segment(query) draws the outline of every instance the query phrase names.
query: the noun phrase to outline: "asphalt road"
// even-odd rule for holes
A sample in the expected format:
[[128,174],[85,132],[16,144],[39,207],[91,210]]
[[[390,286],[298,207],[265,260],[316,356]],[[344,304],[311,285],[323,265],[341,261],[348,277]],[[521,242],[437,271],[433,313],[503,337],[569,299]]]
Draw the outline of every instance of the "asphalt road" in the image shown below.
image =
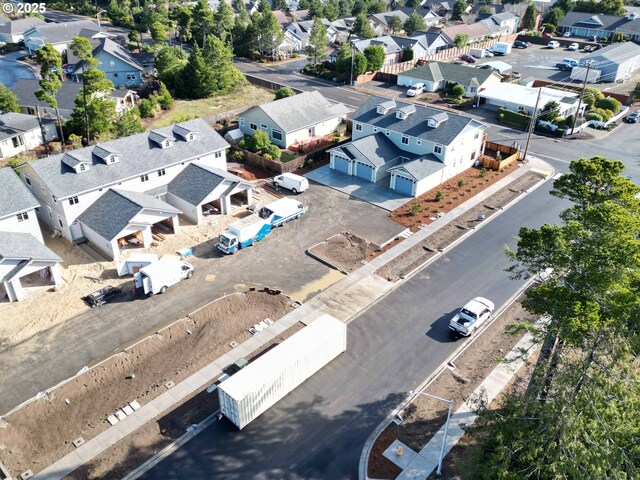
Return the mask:
[[483,295],[501,305],[522,285],[522,281],[511,281],[504,269],[509,265],[503,250],[503,244],[514,245],[514,235],[521,226],[537,227],[546,222],[555,222],[565,203],[547,194],[552,183],[548,182],[521,202],[497,217],[464,242],[384,297],[349,324],[348,350],[243,430],[238,432],[227,420],[216,422],[144,475],[144,480],[163,480],[183,478],[203,479],[207,478],[226,479],[354,479],[358,477],[358,461],[364,442],[371,432],[399,402],[455,350],[462,340],[455,340],[449,335],[447,323],[454,310],[473,296]]
[[[122,349],[124,345],[152,333],[169,323],[229,292],[244,291],[250,286],[277,288],[302,299],[340,279],[340,275],[304,253],[311,246],[339,232],[348,231],[379,244],[391,239],[405,229],[389,219],[388,212],[315,183],[311,188],[296,198],[309,206],[309,212],[296,221],[277,229],[263,241],[232,256],[224,256],[215,249],[212,241],[196,246],[195,256],[189,258],[196,268],[194,279],[173,285],[166,294],[147,298],[130,299],[128,287],[120,300],[88,311],[0,353],[0,414],[79,371],[83,367]],[[205,282],[206,275],[215,275],[215,281]]]

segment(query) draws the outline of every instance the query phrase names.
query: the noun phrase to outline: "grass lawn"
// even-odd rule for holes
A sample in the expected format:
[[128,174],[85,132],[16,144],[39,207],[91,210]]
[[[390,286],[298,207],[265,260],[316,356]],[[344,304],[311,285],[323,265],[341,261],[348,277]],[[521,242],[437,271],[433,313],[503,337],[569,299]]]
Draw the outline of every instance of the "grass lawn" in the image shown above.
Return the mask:
[[274,98],[274,91],[248,84],[227,95],[197,100],[175,100],[173,108],[169,111],[163,112],[155,118],[142,120],[146,129],[158,128],[169,125],[188,117],[204,117],[251,105],[273,100]]
[[295,153],[287,151],[282,151],[282,153],[280,159],[281,162],[284,163],[288,162],[298,157]]

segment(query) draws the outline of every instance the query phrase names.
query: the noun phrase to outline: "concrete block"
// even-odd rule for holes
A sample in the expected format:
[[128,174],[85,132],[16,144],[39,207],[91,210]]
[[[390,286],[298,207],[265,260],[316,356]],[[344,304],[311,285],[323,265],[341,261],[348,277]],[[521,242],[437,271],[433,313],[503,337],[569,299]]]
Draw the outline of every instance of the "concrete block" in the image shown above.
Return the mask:
[[30,470],[26,470],[19,475],[20,480],[27,480],[33,477],[34,475],[32,471]]
[[203,368],[199,371],[210,381],[216,378],[222,373],[222,369],[218,367],[215,363],[211,363]]
[[122,410],[117,410],[115,414],[118,419],[119,420],[121,421],[125,419],[127,416]]
[[141,407],[138,401],[136,400],[135,400],[131,402],[130,401],[129,406],[135,411],[136,411],[141,408]]
[[83,437],[79,437],[73,441],[72,444],[77,448],[86,443]]
[[401,473],[397,478],[397,480],[415,480],[419,479],[422,480],[428,478],[431,473],[436,469],[438,463],[431,462],[418,454]]
[[134,412],[133,408],[129,405],[127,405],[122,408],[122,411],[128,416],[134,413]]
[[108,423],[113,426],[119,422],[119,419],[114,415],[109,415],[107,418]]
[[151,404],[147,404],[142,408],[135,412],[134,411],[134,415],[139,419],[142,424],[156,417],[160,413],[155,405]]
[[163,412],[170,407],[175,403],[175,398],[167,391],[154,399],[147,405],[153,405],[157,409],[159,414]]

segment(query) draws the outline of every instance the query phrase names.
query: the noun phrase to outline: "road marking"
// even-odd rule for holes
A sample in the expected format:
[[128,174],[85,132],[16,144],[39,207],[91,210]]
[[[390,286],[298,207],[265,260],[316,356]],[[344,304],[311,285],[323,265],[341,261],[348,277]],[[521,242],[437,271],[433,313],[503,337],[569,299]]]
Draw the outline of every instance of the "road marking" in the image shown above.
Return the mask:
[[568,164],[572,163],[571,162],[571,161],[550,156],[535,152],[531,152],[532,155],[539,157],[541,157]]

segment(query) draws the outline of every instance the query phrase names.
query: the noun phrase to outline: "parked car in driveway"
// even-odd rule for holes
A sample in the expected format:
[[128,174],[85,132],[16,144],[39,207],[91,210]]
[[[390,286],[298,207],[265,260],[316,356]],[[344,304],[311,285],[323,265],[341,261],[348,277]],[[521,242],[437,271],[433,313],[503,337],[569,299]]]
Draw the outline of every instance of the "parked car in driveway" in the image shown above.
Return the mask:
[[476,61],[476,60],[473,56],[464,54],[460,56],[460,59],[467,63],[475,63]]
[[425,87],[424,83],[417,83],[409,88],[405,94],[409,97],[414,97],[419,94],[424,92],[424,87]]
[[640,112],[638,111],[632,113],[625,118],[625,122],[628,123],[638,123],[640,120]]
[[571,35],[573,34],[569,31],[565,32],[564,32],[562,36],[566,38],[573,36]]
[[519,40],[515,40],[517,41],[514,41],[513,46],[515,48],[527,48],[530,44],[531,43]]
[[559,47],[560,45],[558,41],[552,40],[554,41],[550,41],[547,45],[547,48],[554,49]]
[[568,50],[573,51],[577,51],[579,48],[579,44],[575,42],[573,43],[571,43],[567,48]]
[[92,308],[102,305],[112,300],[118,296],[122,294],[122,289],[112,286],[107,286],[97,291],[87,295],[83,298],[89,305]]
[[482,297],[476,297],[459,310],[450,321],[449,326],[450,330],[463,336],[469,336],[491,317],[495,307],[494,303],[487,299]]

